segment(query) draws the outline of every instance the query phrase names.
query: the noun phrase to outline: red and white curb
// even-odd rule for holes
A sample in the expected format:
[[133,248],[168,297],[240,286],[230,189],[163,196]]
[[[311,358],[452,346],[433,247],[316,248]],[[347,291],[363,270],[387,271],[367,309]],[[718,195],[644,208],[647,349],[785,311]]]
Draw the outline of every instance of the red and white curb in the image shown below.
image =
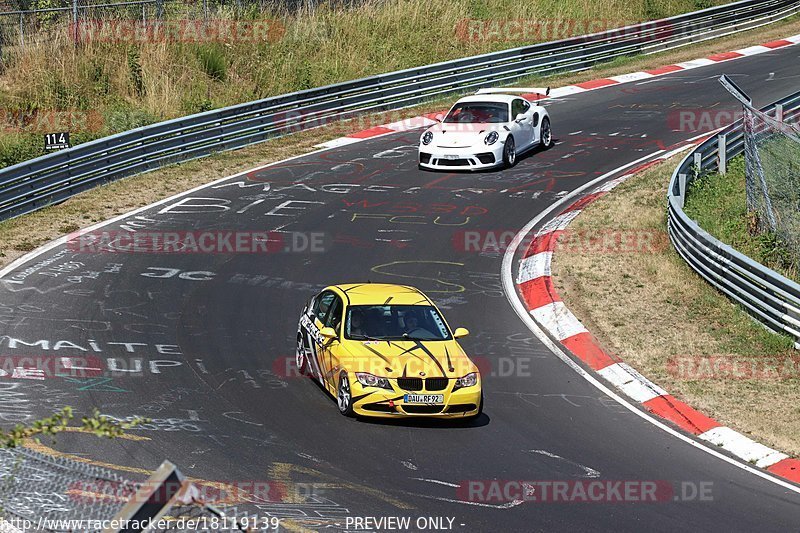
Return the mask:
[[[672,73],[696,68],[772,51],[775,49],[800,43],[800,35],[795,35],[787,38],[728,52],[714,54],[705,58],[668,65],[655,69],[597,79],[576,84],[552,89],[548,98],[558,98],[614,85],[639,81]],[[445,110],[377,126],[363,130],[316,145],[317,148],[332,148],[346,145],[385,135],[413,130],[433,125],[447,112]],[[533,92],[520,95],[528,100],[535,101],[546,99],[545,95]]]
[[[625,363],[605,352],[593,336],[568,309],[554,289],[550,269],[553,252],[558,236],[586,205],[606,194],[627,178],[662,160],[666,159],[685,148],[685,145],[661,155],[655,160],[638,166],[619,178],[607,182],[571,205],[537,232],[519,264],[516,279],[517,289],[533,319],[578,358],[632,400],[642,405],[650,412],[666,420],[702,440],[718,446],[749,463],[789,480],[800,483],[800,461],[763,445],[715,421],[675,398]],[[551,89],[549,98],[558,98],[614,85],[634,82],[768,52],[778,48],[800,44],[800,34],[782,39],[689,61],[668,65],[655,69],[598,79],[558,88]],[[386,135],[419,129],[435,124],[446,111],[440,111],[373,127],[316,145],[319,148],[334,148]],[[531,101],[544,100],[544,95],[533,92],[521,95]]]
[[[686,148],[685,142],[681,147],[663,154],[656,159],[638,166],[596,188],[569,206],[535,233],[529,243],[527,236],[518,237],[518,242],[528,242],[517,267],[515,280],[516,288],[531,317],[570,352],[631,400],[642,405],[647,410],[700,439],[720,447],[745,461],[791,481],[800,483],[800,460],[792,458],[783,453],[765,446],[701,413],[677,399],[621,360],[605,351],[587,329],[566,306],[555,289],[551,275],[551,264],[558,237],[587,205],[608,193],[615,187],[630,177]],[[705,136],[690,143],[697,144],[705,140]]]

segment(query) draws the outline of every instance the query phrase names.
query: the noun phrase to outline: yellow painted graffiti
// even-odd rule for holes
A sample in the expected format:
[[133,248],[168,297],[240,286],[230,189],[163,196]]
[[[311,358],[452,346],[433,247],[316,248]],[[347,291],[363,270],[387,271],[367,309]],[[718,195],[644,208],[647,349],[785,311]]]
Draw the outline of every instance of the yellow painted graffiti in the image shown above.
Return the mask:
[[420,287],[425,293],[444,293],[448,294],[465,292],[465,286],[447,281],[438,278],[416,275],[399,273],[395,271],[403,268],[403,265],[443,265],[460,268],[464,266],[464,263],[430,260],[410,260],[406,261],[395,261],[371,267],[371,271],[379,274],[407,279],[414,280],[416,284],[420,280],[428,280],[447,287],[447,289],[433,289],[425,287]]

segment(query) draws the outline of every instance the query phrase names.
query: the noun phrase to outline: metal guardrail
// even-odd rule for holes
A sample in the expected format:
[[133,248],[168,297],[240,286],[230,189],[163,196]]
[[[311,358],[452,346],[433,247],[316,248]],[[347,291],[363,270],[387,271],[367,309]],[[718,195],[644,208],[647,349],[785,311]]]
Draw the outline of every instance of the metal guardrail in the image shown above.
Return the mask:
[[[744,152],[744,138],[741,120],[704,142],[683,159],[672,175],[668,190],[668,230],[671,241],[682,258],[702,277],[727,296],[740,304],[752,315],[773,330],[784,332],[796,338],[795,347],[800,348],[800,285],[755,261],[713,237],[687,216],[683,209],[688,187],[694,177],[703,172],[725,169],[728,160]],[[800,117],[800,91],[761,109],[766,113],[785,119]]]
[[589,35],[455,60],[287,94],[167,121],[110,136],[14,165],[0,171],[0,220],[17,216],[66,199],[82,191],[117,179],[220,152],[239,148],[302,129],[362,113],[407,107],[439,97],[488,85],[495,86],[529,76],[585,70],[598,63],[622,56],[654,53],[761,26],[800,13],[800,0],[742,0],[734,3],[660,20]]

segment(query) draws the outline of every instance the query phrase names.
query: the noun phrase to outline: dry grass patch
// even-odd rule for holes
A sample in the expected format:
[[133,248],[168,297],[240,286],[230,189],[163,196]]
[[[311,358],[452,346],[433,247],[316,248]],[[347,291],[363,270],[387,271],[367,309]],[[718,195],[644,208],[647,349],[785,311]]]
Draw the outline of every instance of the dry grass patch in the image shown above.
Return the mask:
[[[756,364],[763,363],[767,358],[796,356],[790,338],[770,333],[693,272],[677,254],[666,239],[666,185],[678,159],[673,159],[634,177],[586,209],[571,225],[569,230],[590,235],[619,229],[634,235],[660,234],[662,238],[653,240],[665,245],[652,247],[648,252],[587,253],[576,246],[556,250],[553,273],[557,288],[567,304],[608,349],[674,395],[705,413],[761,442],[800,456],[800,379],[738,379],[718,374],[711,379],[695,379],[697,374],[683,375],[668,368],[670,359],[700,356],[718,356],[725,362],[744,359]],[[800,376],[800,367],[794,375]]]
[[[285,30],[278,39],[252,42],[231,41],[220,43],[107,42],[92,39],[76,47],[69,32],[59,24],[36,35],[27,35],[26,46],[16,46],[16,39],[4,48],[3,70],[0,74],[0,101],[23,104],[23,108],[73,106],[86,110],[123,102],[161,117],[173,116],[184,108],[202,107],[207,101],[219,106],[426,64],[623,26],[729,2],[725,0],[652,0],[640,3],[623,0],[567,1],[537,0],[521,3],[516,0],[450,0],[441,3],[424,0],[364,0],[357,2],[313,2],[290,11],[281,8],[279,2],[241,16],[273,20]],[[496,22],[499,30],[481,30],[463,36],[456,31],[468,20]],[[212,52],[224,70],[225,76],[210,75],[200,56]],[[504,24],[511,19],[525,21],[526,32],[506,30]],[[211,13],[211,19],[231,19],[236,13],[224,7]],[[179,19],[188,15],[179,9],[168,17]]]

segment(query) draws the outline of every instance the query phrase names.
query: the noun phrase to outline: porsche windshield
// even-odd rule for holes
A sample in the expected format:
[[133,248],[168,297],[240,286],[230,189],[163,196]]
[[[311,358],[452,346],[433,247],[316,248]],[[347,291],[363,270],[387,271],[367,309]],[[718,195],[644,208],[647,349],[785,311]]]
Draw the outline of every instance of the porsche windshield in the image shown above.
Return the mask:
[[354,340],[424,340],[428,341],[449,340],[451,335],[442,318],[434,307],[422,305],[367,305],[365,306],[350,306],[347,312],[345,326],[345,337]]
[[509,113],[508,104],[497,102],[464,102],[455,104],[444,120],[443,123],[503,123],[508,122]]

